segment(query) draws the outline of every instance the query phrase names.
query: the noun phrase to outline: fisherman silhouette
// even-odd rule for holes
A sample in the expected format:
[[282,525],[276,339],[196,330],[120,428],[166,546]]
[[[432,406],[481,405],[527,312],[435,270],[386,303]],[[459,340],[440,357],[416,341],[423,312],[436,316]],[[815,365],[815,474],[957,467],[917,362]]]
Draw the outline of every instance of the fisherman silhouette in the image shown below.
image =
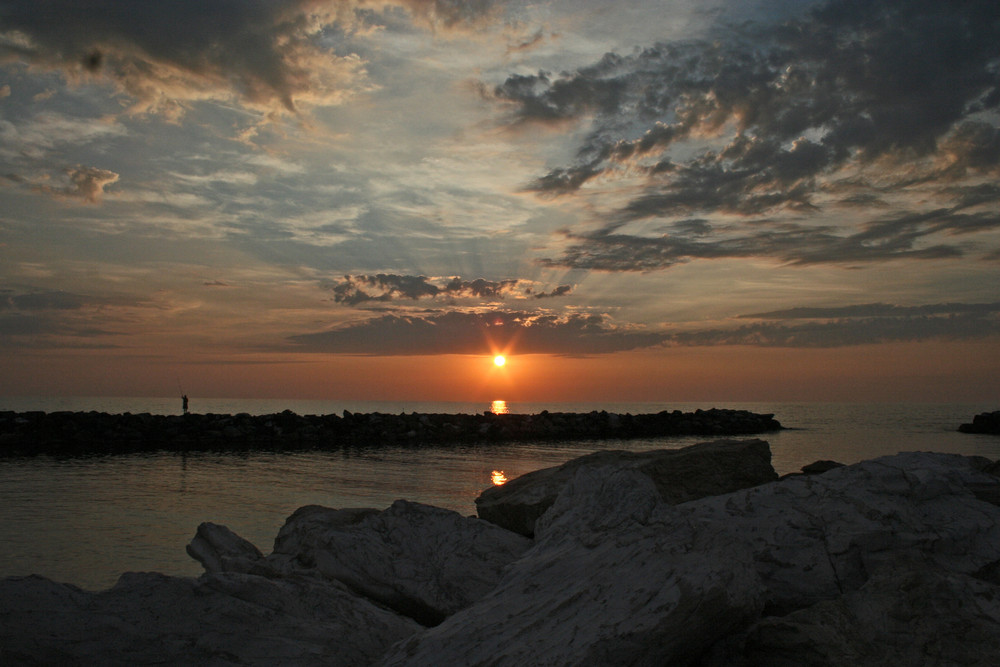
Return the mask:
[[188,407],[189,401],[187,396],[186,394],[182,396],[182,401],[183,411],[185,414],[188,413]]

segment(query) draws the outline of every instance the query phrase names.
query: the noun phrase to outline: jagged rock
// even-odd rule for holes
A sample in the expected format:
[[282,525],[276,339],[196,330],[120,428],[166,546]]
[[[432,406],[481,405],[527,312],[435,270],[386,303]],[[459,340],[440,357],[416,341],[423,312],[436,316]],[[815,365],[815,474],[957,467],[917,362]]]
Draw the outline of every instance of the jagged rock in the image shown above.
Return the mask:
[[282,576],[298,573],[308,573],[339,581],[357,593],[428,625],[432,625],[481,598],[495,586],[504,567],[520,556],[531,544],[530,540],[486,522],[432,506],[400,500],[382,512],[370,509],[337,510],[315,506],[300,509],[289,518],[276,539],[273,553],[265,559],[266,567]]
[[562,489],[581,467],[615,466],[637,470],[652,480],[664,501],[674,504],[712,495],[717,495],[775,480],[777,476],[771,465],[769,444],[760,440],[741,441],[717,441],[702,443],[676,450],[658,450],[645,452],[601,451],[572,460],[560,466],[534,471],[502,485],[487,489],[475,500],[478,517],[527,536],[534,535],[536,521],[551,506]]
[[186,548],[188,555],[200,562],[208,573],[223,572],[252,572],[262,558],[262,554],[256,546],[233,532],[225,526],[206,522],[199,525],[195,536]]
[[742,654],[742,664],[778,667],[861,667],[869,665],[934,665],[942,667],[995,664],[1000,653],[1000,587],[971,577],[919,566],[913,567],[900,564],[874,576],[858,590],[782,617],[765,618],[749,630]]
[[675,504],[663,482],[632,459],[609,459],[602,465],[578,465],[535,525],[534,541],[481,520],[401,500],[385,511],[305,507],[291,515],[268,557],[224,527],[203,523],[190,549],[212,571],[196,579],[129,573],[108,591],[92,593],[37,577],[0,579],[0,664],[133,664],[556,665],[655,664],[747,667],[759,665],[993,664],[1000,642],[1000,507],[984,500],[1000,496],[1000,481],[985,458],[910,452]]
[[969,575],[1000,559],[1000,508],[976,499],[969,484],[1000,484],[961,456],[913,453],[880,459],[678,505],[665,503],[649,478],[637,471],[611,467],[581,467],[537,525],[536,545],[510,567],[494,591],[478,603],[451,616],[439,626],[401,642],[386,655],[384,665],[462,664],[467,665],[563,664],[605,664],[611,658],[619,664],[685,664],[702,659],[723,647],[742,623],[761,614],[786,614],[860,590],[873,573],[902,560],[926,560],[928,566],[949,574]]
[[817,474],[821,474],[836,468],[843,467],[845,464],[830,460],[819,460],[801,467],[801,472],[808,475]]
[[967,433],[1000,434],[1000,411],[995,411],[975,415],[972,423],[961,424],[958,430]]
[[386,657],[384,665],[452,664],[473,665],[550,664],[554,665],[669,664],[697,656],[709,646],[716,632],[734,632],[759,615],[763,592],[748,550],[731,546],[726,537],[702,531],[690,523],[663,524],[649,521],[664,501],[648,476],[635,470],[585,466],[578,469],[550,513],[540,522],[539,543],[510,567],[496,590],[474,606],[445,620],[441,625],[398,645]]
[[421,628],[417,624],[358,597],[333,582],[299,578],[274,581],[259,576],[231,573],[207,574],[198,579],[171,577],[153,573],[128,573],[110,590],[94,593],[36,576],[0,579],[0,664],[93,664],[123,666],[151,664],[342,665],[351,667],[372,663],[389,645]]

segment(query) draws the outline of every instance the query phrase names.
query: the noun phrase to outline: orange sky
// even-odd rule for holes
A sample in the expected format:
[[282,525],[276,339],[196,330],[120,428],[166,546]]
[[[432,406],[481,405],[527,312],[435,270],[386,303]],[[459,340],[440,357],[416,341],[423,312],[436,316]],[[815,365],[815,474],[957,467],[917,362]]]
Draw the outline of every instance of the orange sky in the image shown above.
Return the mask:
[[587,357],[563,357],[541,354],[509,356],[506,366],[497,369],[490,355],[391,356],[385,357],[316,354],[275,357],[240,355],[228,363],[183,361],[168,358],[123,358],[97,353],[17,356],[5,369],[5,395],[42,395],[171,396],[181,392],[200,397],[305,398],[360,400],[488,402],[496,398],[514,402],[755,401],[911,401],[948,402],[1000,400],[1000,379],[992,369],[1000,367],[1000,347],[989,341],[953,343],[899,343],[813,350],[745,347],[665,348]]

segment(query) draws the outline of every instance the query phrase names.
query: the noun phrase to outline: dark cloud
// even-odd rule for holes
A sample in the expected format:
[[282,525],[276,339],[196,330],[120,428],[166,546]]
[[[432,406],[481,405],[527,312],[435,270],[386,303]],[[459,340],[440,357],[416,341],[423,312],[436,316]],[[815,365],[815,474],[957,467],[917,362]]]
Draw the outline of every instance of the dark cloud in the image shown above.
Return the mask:
[[0,310],[22,310],[26,311],[49,310],[73,310],[81,308],[88,303],[93,303],[92,299],[79,295],[62,291],[42,291],[20,292],[9,289],[0,289]]
[[329,331],[292,336],[289,340],[301,350],[357,354],[390,355],[435,354],[487,354],[496,349],[502,349],[521,354],[543,353],[569,355],[600,354],[652,346],[665,340],[662,334],[632,331],[615,325],[604,315],[579,315],[557,316],[545,313],[500,311],[489,313],[446,312],[415,316],[388,315]]
[[761,320],[739,326],[721,326],[709,329],[650,331],[616,324],[604,315],[573,314],[561,316],[544,313],[501,311],[489,313],[437,312],[414,315],[388,314],[328,331],[292,336],[289,340],[300,351],[382,355],[448,354],[486,354],[501,348],[521,354],[541,353],[571,355],[603,354],[659,346],[734,346],[821,348],[927,340],[967,340],[1000,336],[1000,302],[978,304],[957,303],[910,306],[871,304],[811,308],[803,307],[743,316],[739,318]]
[[905,306],[881,303],[857,304],[842,306],[802,307],[743,315],[737,318],[762,321],[734,328],[692,331],[672,334],[670,344],[695,346],[718,345],[746,345],[770,347],[800,347],[813,348],[928,340],[966,340],[1000,335],[1000,302],[984,303],[948,303]]
[[[832,0],[782,24],[721,28],[711,41],[663,44],[627,56],[609,54],[593,66],[560,74],[513,75],[492,91],[494,98],[512,105],[517,123],[592,119],[592,130],[581,144],[575,161],[540,176],[528,188],[544,194],[566,196],[611,173],[643,175],[628,203],[603,217],[610,221],[601,232],[578,240],[556,264],[584,268],[629,268],[621,252],[634,244],[618,230],[626,223],[654,217],[676,218],[702,214],[729,215],[746,227],[784,210],[805,216],[821,211],[826,193],[846,188],[840,202],[855,205],[882,205],[884,191],[910,185],[996,175],[1000,166],[1000,132],[995,124],[1000,106],[1000,4],[989,0],[942,2],[927,0]],[[703,242],[682,231],[667,239],[634,239],[639,253],[633,269],[664,268],[693,257],[775,255],[787,261],[860,261],[899,256],[941,257],[961,254],[951,246],[916,247],[915,239],[927,235],[935,223],[912,223],[902,214],[874,222],[856,234],[801,228],[780,231],[744,230],[738,237]],[[995,214],[951,212],[945,229],[994,227]],[[878,189],[860,177],[852,183],[843,179],[844,170],[858,171],[878,164]],[[914,173],[914,161],[922,161],[924,174]],[[834,250],[820,247],[831,240]]]
[[567,295],[572,291],[572,286],[568,285],[560,285],[548,293],[544,292],[540,292],[533,295],[538,299],[559,297]]
[[769,257],[789,264],[800,265],[831,263],[853,264],[903,259],[942,259],[962,256],[963,252],[956,246],[943,244],[922,245],[929,237],[942,234],[953,236],[983,231],[1000,229],[1000,212],[992,211],[965,213],[959,207],[919,213],[902,214],[873,221],[850,233],[844,233],[837,227],[761,221],[751,229],[719,230],[710,235],[703,228],[695,233],[668,234],[653,238],[622,234],[604,230],[584,235],[567,234],[570,242],[561,257],[541,260],[543,264],[603,271],[651,271],[698,259]]
[[416,300],[424,298],[446,297],[490,301],[502,300],[507,297],[522,297],[531,295],[537,298],[563,296],[571,291],[571,286],[561,286],[548,293],[536,293],[531,282],[517,279],[508,279],[496,281],[481,278],[467,280],[457,277],[442,280],[425,277],[394,274],[377,274],[373,275],[348,275],[326,286],[334,293],[334,301],[353,306],[370,302],[386,302],[400,300]]
[[986,316],[980,313],[961,313],[947,316],[868,317],[803,322],[798,324],[779,324],[772,322],[762,322],[729,329],[701,330],[673,334],[670,339],[671,344],[685,346],[746,345],[761,347],[826,348],[873,344],[933,340],[956,341],[1000,336],[1000,320],[994,315]]
[[789,309],[742,315],[738,317],[745,319],[781,320],[798,319],[820,319],[866,317],[919,317],[935,315],[969,314],[983,316],[1000,313],[1000,302],[973,304],[949,303],[912,306],[903,306],[880,303],[863,304],[834,307],[798,307]]
[[181,114],[186,103],[203,99],[234,98],[267,109],[293,111],[302,103],[335,103],[355,87],[356,79],[364,75],[363,64],[354,53],[336,54],[324,32],[335,26],[352,30],[363,10],[369,16],[388,7],[405,7],[417,22],[440,30],[474,24],[494,12],[491,0],[319,0],[179,0],[164,2],[45,0],[2,0],[0,10],[7,38],[0,41],[0,59],[17,59],[62,70],[69,75],[108,76],[137,101],[136,110]]

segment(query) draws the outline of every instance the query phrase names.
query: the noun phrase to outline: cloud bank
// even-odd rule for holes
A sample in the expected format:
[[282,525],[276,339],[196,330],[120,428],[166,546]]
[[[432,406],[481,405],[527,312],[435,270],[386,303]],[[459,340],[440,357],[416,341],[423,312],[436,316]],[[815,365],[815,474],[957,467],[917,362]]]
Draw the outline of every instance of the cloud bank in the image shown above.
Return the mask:
[[505,311],[479,313],[455,312],[380,316],[332,330],[291,336],[289,340],[297,351],[381,355],[456,354],[482,355],[502,350],[518,354],[595,355],[662,346],[692,347],[733,346],[804,348],[828,348],[885,343],[936,340],[971,340],[1000,335],[1000,302],[976,304],[951,303],[916,306],[897,306],[885,304],[864,304],[835,307],[805,307],[739,316],[735,319],[759,320],[745,325],[720,325],[712,328],[655,330],[619,324],[604,314],[553,315],[548,313]]
[[544,313],[501,311],[485,313],[454,312],[410,316],[387,315],[329,331],[291,336],[290,341],[299,351],[389,355],[444,354],[489,354],[497,350],[505,350],[512,354],[535,354],[580,355],[601,354],[646,347],[663,341],[661,334],[634,331],[614,324],[606,316],[573,314],[560,316]]

